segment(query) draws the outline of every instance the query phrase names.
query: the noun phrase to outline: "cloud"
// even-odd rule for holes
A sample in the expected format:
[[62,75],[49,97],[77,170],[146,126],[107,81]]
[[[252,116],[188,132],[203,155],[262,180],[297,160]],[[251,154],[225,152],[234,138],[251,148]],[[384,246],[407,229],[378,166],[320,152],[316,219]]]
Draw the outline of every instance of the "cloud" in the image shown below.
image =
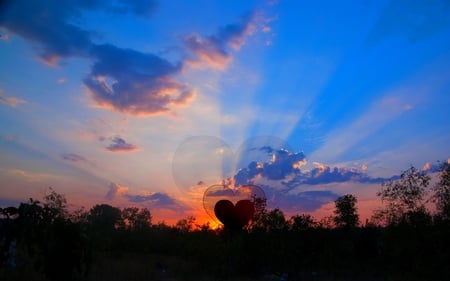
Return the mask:
[[[259,186],[264,190],[269,208],[281,208],[289,213],[316,211],[324,205],[334,201],[340,194],[328,188],[334,185],[351,182],[361,184],[378,184],[384,181],[398,179],[398,174],[388,178],[375,178],[371,177],[367,174],[368,166],[364,164],[359,169],[354,167],[344,167],[332,166],[317,162],[312,162],[313,168],[308,167],[306,157],[302,152],[295,152],[284,149],[273,148],[273,146],[260,144],[259,146],[252,147],[248,150],[257,161],[251,161],[251,157],[242,157],[249,161],[247,167],[239,169],[233,177],[236,186],[248,184],[253,184]],[[323,189],[324,186],[328,186],[327,190],[303,190],[306,189]],[[261,153],[271,157],[262,157]]]
[[115,198],[119,195],[121,195],[128,191],[128,187],[117,184],[111,182],[108,186],[109,189],[105,196],[106,199],[111,200]]
[[96,59],[89,75],[84,79],[84,83],[89,90],[92,98],[99,106],[134,115],[143,115],[143,116],[166,112],[170,112],[170,106],[180,106],[188,104],[194,96],[194,91],[189,89],[187,85],[178,82],[171,77],[181,72],[181,64],[175,65],[164,59],[155,55],[143,53],[129,49],[121,49],[109,44],[95,46],[91,52]]
[[28,40],[36,43],[40,49],[40,56],[46,63],[53,64],[60,58],[71,56],[86,56],[93,44],[91,39],[97,35],[95,31],[86,30],[74,24],[81,19],[83,11],[102,11],[107,13],[122,14],[133,14],[139,16],[149,16],[157,5],[156,1],[150,0],[127,1],[123,0],[113,1],[108,2],[99,0],[87,1],[70,0],[62,2],[47,0],[42,0],[31,3],[26,0],[16,0],[14,1],[8,1],[4,6],[4,10],[0,17],[0,25],[12,32]]
[[92,64],[91,68],[83,82],[89,95],[94,102],[94,106],[137,116],[150,116],[158,114],[171,114],[175,108],[188,105],[195,98],[195,90],[188,85],[180,81],[178,76],[186,64],[195,67],[224,70],[232,59],[232,51],[238,51],[245,42],[245,39],[257,29],[255,25],[262,20],[267,24],[267,20],[261,19],[261,15],[251,13],[241,18],[238,22],[220,27],[215,34],[204,37],[194,34],[182,37],[183,48],[178,50],[187,50],[188,58],[172,63],[163,57],[158,55],[120,47],[110,44],[97,44],[101,34],[94,29],[89,29],[79,23],[85,22],[83,17],[86,12],[93,12],[120,15],[129,14],[146,18],[152,15],[158,5],[156,0],[125,1],[127,0],[103,1],[69,0],[61,2],[49,0],[36,1],[32,3],[26,0],[8,1],[0,15],[0,27],[33,43],[40,59],[48,65],[54,65],[64,59],[71,57],[80,57],[90,60]]
[[294,153],[284,149],[275,149],[270,146],[263,146],[256,149],[264,153],[271,154],[271,160],[264,162],[251,161],[246,168],[243,168],[238,171],[234,177],[235,182],[240,185],[251,183],[255,177],[260,176],[272,180],[281,180],[285,179],[289,176],[298,172],[301,166],[307,163],[303,152]]
[[6,96],[4,95],[2,90],[0,90],[0,104],[4,104],[12,107],[16,107],[20,104],[26,103],[26,101],[22,99],[16,98],[17,97]]
[[62,77],[58,79],[57,82],[59,84],[65,84],[63,83],[67,82],[67,78],[66,77]]
[[[144,17],[149,17],[156,7],[158,2],[151,0],[125,1],[121,0],[107,2],[103,1],[85,1],[69,0],[61,3],[48,0],[36,1],[32,3],[25,0],[9,1],[0,15],[0,26],[11,32],[24,38],[29,41],[34,43],[38,50],[39,56],[46,64],[53,65],[62,59],[70,57],[83,57],[94,61],[91,70],[85,79],[84,83],[97,106],[133,115],[146,116],[159,113],[167,113],[171,111],[171,107],[184,106],[194,98],[194,92],[186,85],[176,81],[174,76],[179,74],[182,66],[182,62],[172,64],[163,58],[156,55],[119,47],[109,44],[95,44],[93,40],[99,35],[95,32],[79,26],[75,23],[82,22],[82,14],[87,11],[93,11],[117,14],[131,14]],[[2,103],[17,105],[21,100],[7,99],[3,98]],[[111,81],[110,86],[107,81]]]
[[111,200],[115,199],[124,198],[130,202],[134,203],[143,204],[151,208],[156,208],[176,210],[180,211],[185,207],[179,202],[165,193],[157,192],[145,194],[131,194],[128,187],[118,184],[111,182],[108,186],[108,190],[105,196],[106,199]]
[[319,209],[324,205],[334,201],[334,200],[340,196],[340,195],[329,190],[319,190],[315,191],[307,191],[301,192],[297,194],[288,194],[275,191],[271,195],[270,200],[268,200],[268,206],[272,208],[280,208],[288,213],[309,212],[315,211]]
[[250,14],[241,18],[241,19],[238,23],[230,24],[220,28],[219,29],[216,34],[205,37],[194,34],[184,37],[183,41],[188,50],[194,54],[196,58],[186,59],[189,66],[196,68],[211,68],[219,70],[224,70],[232,59],[229,49],[239,50],[244,43],[247,36],[253,33],[253,25],[254,15]]
[[9,35],[5,33],[4,34],[0,34],[0,40],[7,41],[9,40]]
[[136,203],[140,203],[145,202],[151,206],[154,207],[171,207],[178,206],[179,204],[176,200],[172,198],[168,195],[164,193],[163,193],[155,192],[157,193],[153,193],[145,195],[134,195],[126,194],[125,197],[131,202]]
[[425,163],[423,167],[422,166],[422,171],[426,173],[435,173],[440,171],[442,167],[442,163],[450,163],[450,159],[449,159],[445,161],[438,161],[434,163],[430,163],[430,162]]
[[111,139],[111,141],[112,143],[105,148],[108,150],[114,152],[130,152],[137,151],[139,148],[136,146],[132,144],[128,143],[122,138],[118,136],[117,136]]
[[65,153],[61,155],[62,159],[65,160],[72,162],[83,162],[87,161],[86,158],[83,157],[77,154],[71,153]]

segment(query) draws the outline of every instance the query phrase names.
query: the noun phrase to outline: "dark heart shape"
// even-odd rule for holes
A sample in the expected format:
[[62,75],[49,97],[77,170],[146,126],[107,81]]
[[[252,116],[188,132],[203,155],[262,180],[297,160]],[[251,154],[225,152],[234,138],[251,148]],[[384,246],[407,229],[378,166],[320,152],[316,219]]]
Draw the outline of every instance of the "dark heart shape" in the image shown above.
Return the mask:
[[255,212],[255,208],[253,202],[249,200],[240,200],[234,205],[231,201],[227,200],[220,200],[215,204],[214,209],[214,213],[218,220],[223,223],[226,228],[235,229],[240,229],[249,223],[253,216]]

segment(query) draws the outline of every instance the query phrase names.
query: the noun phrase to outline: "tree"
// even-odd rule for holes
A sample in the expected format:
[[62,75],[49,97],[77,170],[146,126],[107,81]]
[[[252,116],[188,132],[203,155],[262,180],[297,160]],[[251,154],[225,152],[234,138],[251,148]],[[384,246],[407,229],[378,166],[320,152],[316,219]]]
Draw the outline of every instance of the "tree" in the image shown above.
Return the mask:
[[119,208],[114,207],[107,204],[102,204],[100,205],[96,205],[93,207],[91,209],[88,216],[88,220],[94,230],[100,231],[102,232],[106,231],[107,232],[112,231],[120,226],[122,222],[121,211]]
[[182,233],[187,233],[193,230],[195,223],[196,218],[192,216],[188,216],[187,218],[178,220],[175,226],[175,230],[176,229]]
[[251,227],[252,231],[259,231],[268,232],[281,231],[287,229],[287,223],[284,214],[281,210],[276,208],[270,211],[265,211],[259,214],[252,223]]
[[149,210],[145,208],[129,207],[122,209],[122,219],[124,224],[128,229],[137,230],[141,230],[150,228],[152,216]]
[[44,200],[43,204],[45,216],[46,216],[48,220],[52,220],[66,218],[68,213],[67,208],[67,201],[64,195],[57,193],[53,188],[49,187],[49,193],[48,193],[44,196]]
[[436,205],[436,208],[440,217],[445,220],[450,220],[450,163],[448,162],[442,164],[439,173],[440,180],[436,184],[433,189],[435,193],[432,198]]
[[357,212],[357,206],[356,208],[357,199],[354,195],[350,194],[346,194],[337,198],[335,201],[335,208],[334,213],[335,215],[333,219],[337,227],[352,228],[356,227],[359,223],[359,216]]
[[17,237],[18,248],[22,249],[24,254],[28,260],[32,263],[37,271],[45,274],[46,280],[78,280],[85,276],[88,272],[90,261],[90,247],[85,234],[79,226],[70,220],[66,206],[67,204],[64,195],[59,194],[50,188],[50,192],[43,197],[43,204],[39,201],[31,199],[26,203],[21,203],[17,211],[18,214],[17,221],[18,230]]
[[377,192],[377,196],[381,197],[382,202],[387,204],[386,205],[385,209],[376,211],[374,218],[379,221],[383,221],[389,224],[396,224],[402,222],[411,223],[415,223],[419,220],[427,219],[429,216],[425,207],[425,202],[424,200],[430,180],[430,178],[424,171],[420,171],[412,166],[408,169],[400,174],[400,179],[396,180],[391,180],[382,183],[382,191]]
[[302,231],[316,227],[316,223],[311,215],[307,214],[303,214],[301,215],[296,215],[291,217],[290,222],[290,230],[295,231]]

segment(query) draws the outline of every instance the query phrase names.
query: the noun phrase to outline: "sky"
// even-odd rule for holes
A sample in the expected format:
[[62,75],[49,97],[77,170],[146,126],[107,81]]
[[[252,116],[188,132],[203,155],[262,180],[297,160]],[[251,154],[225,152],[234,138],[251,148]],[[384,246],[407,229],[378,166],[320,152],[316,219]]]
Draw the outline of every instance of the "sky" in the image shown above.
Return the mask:
[[439,163],[450,160],[450,2],[445,0],[385,1],[271,1],[89,0],[5,0],[0,6],[0,206],[13,205],[31,198],[40,199],[50,187],[66,196],[71,208],[90,207],[96,204],[108,204],[120,207],[135,206],[149,208],[155,221],[173,222],[192,215],[200,222],[211,220],[211,191],[222,185],[238,194],[240,186],[253,185],[262,190],[270,208],[279,208],[288,216],[303,213],[311,214],[316,218],[331,215],[336,197],[349,193],[356,195],[362,219],[370,217],[372,211],[381,206],[377,194],[382,182],[396,177],[411,166],[433,172]]

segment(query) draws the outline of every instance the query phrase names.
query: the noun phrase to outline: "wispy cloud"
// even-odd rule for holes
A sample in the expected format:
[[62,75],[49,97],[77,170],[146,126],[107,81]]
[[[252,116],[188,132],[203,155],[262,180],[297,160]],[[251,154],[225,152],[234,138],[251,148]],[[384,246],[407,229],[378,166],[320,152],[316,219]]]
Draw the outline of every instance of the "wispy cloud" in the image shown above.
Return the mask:
[[128,143],[122,138],[118,136],[111,138],[111,144],[106,147],[107,150],[114,152],[131,152],[139,150],[139,148],[135,145]]
[[82,156],[79,155],[74,153],[65,153],[61,155],[62,159],[67,161],[74,162],[84,162],[88,160]]
[[397,118],[403,113],[412,109],[411,105],[406,103],[405,93],[409,91],[404,91],[400,93],[395,91],[389,94],[373,103],[369,109],[357,119],[346,127],[337,129],[329,134],[326,139],[324,145],[312,153],[310,157],[318,161],[329,162],[333,162],[341,155],[366,138],[370,136],[385,125]]
[[126,194],[125,197],[131,202],[136,203],[140,203],[144,202],[154,207],[172,207],[178,205],[178,202],[174,199],[165,193],[155,192],[156,193],[152,193],[143,195],[136,195]]
[[125,198],[128,202],[147,205],[147,207],[156,208],[168,209],[180,211],[180,210],[184,209],[182,204],[172,197],[165,193],[160,192],[156,192],[140,194],[132,194],[129,187],[111,182],[108,186],[108,190],[105,196],[106,199],[111,200]]
[[246,37],[254,32],[253,20],[255,15],[251,14],[241,18],[240,22],[220,27],[216,34],[203,37],[197,34],[188,35],[183,38],[184,45],[195,55],[195,58],[186,59],[187,64],[195,68],[211,68],[219,70],[224,70],[233,58],[229,49],[239,50],[245,42]]
[[10,96],[3,95],[5,94],[3,92],[0,88],[0,104],[4,104],[13,107],[17,107],[18,105],[26,103],[26,101],[22,99]]

